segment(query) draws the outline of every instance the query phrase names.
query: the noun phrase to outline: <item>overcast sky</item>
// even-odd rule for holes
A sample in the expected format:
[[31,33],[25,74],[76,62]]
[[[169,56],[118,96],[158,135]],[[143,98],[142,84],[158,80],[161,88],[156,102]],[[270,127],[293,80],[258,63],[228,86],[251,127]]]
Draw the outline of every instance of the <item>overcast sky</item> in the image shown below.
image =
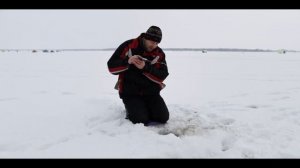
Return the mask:
[[0,10],[0,48],[89,48],[114,48],[124,41],[138,36],[152,25],[157,25],[163,30],[163,38],[160,47],[166,47],[205,48],[241,48],[280,49],[282,48],[300,50],[300,10]]

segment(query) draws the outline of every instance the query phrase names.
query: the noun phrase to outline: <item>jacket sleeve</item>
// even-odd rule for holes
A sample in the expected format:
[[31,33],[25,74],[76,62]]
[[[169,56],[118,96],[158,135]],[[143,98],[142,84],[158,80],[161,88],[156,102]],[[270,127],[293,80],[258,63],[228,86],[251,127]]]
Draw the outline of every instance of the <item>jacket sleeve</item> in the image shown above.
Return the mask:
[[167,77],[169,75],[168,70],[167,64],[165,59],[165,55],[164,52],[161,56],[161,57],[157,63],[153,64],[149,63],[151,62],[146,62],[145,67],[143,69],[143,73],[147,78],[156,83],[158,83],[163,89],[165,86],[166,85],[162,83]]
[[125,42],[121,44],[116,50],[108,61],[107,63],[110,74],[111,73],[115,75],[117,75],[124,71],[128,70],[129,65],[128,62],[128,55],[127,57],[128,52],[128,48],[127,46],[128,42]]

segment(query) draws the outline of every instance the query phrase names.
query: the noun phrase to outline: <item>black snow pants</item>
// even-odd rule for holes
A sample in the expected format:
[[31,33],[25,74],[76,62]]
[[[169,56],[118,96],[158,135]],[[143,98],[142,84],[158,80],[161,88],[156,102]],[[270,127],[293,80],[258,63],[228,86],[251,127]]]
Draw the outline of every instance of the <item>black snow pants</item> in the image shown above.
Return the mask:
[[123,96],[122,99],[125,106],[126,111],[127,115],[125,116],[133,123],[143,123],[146,125],[150,122],[154,122],[165,123],[168,121],[169,117],[169,112],[167,107],[163,99],[160,95],[144,95],[142,96]]

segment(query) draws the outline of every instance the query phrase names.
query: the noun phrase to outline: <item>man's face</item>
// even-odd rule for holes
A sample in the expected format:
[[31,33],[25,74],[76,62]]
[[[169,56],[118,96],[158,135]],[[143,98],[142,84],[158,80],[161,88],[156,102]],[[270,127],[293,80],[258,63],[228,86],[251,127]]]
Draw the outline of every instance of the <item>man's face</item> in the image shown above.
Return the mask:
[[144,39],[144,42],[145,48],[147,52],[151,52],[153,50],[158,46],[158,42],[157,42],[150,40]]

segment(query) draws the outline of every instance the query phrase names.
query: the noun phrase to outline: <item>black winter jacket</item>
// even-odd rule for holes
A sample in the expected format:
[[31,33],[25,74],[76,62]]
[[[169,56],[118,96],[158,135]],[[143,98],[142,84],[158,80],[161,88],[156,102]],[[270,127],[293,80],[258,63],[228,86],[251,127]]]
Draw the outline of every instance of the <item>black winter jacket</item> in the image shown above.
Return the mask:
[[[161,48],[158,47],[151,52],[147,52],[144,48],[143,40],[141,36],[137,38],[126,41],[119,46],[113,54],[109,60],[107,64],[110,72],[115,75],[119,75],[119,77],[115,88],[119,90],[120,99],[124,96],[135,95],[155,95],[159,94],[161,89],[165,88],[165,84],[162,83],[166,78],[169,75],[164,53]],[[133,56],[134,55],[139,55],[146,59],[145,66],[142,70],[137,68],[133,65],[128,63],[129,56]]]

